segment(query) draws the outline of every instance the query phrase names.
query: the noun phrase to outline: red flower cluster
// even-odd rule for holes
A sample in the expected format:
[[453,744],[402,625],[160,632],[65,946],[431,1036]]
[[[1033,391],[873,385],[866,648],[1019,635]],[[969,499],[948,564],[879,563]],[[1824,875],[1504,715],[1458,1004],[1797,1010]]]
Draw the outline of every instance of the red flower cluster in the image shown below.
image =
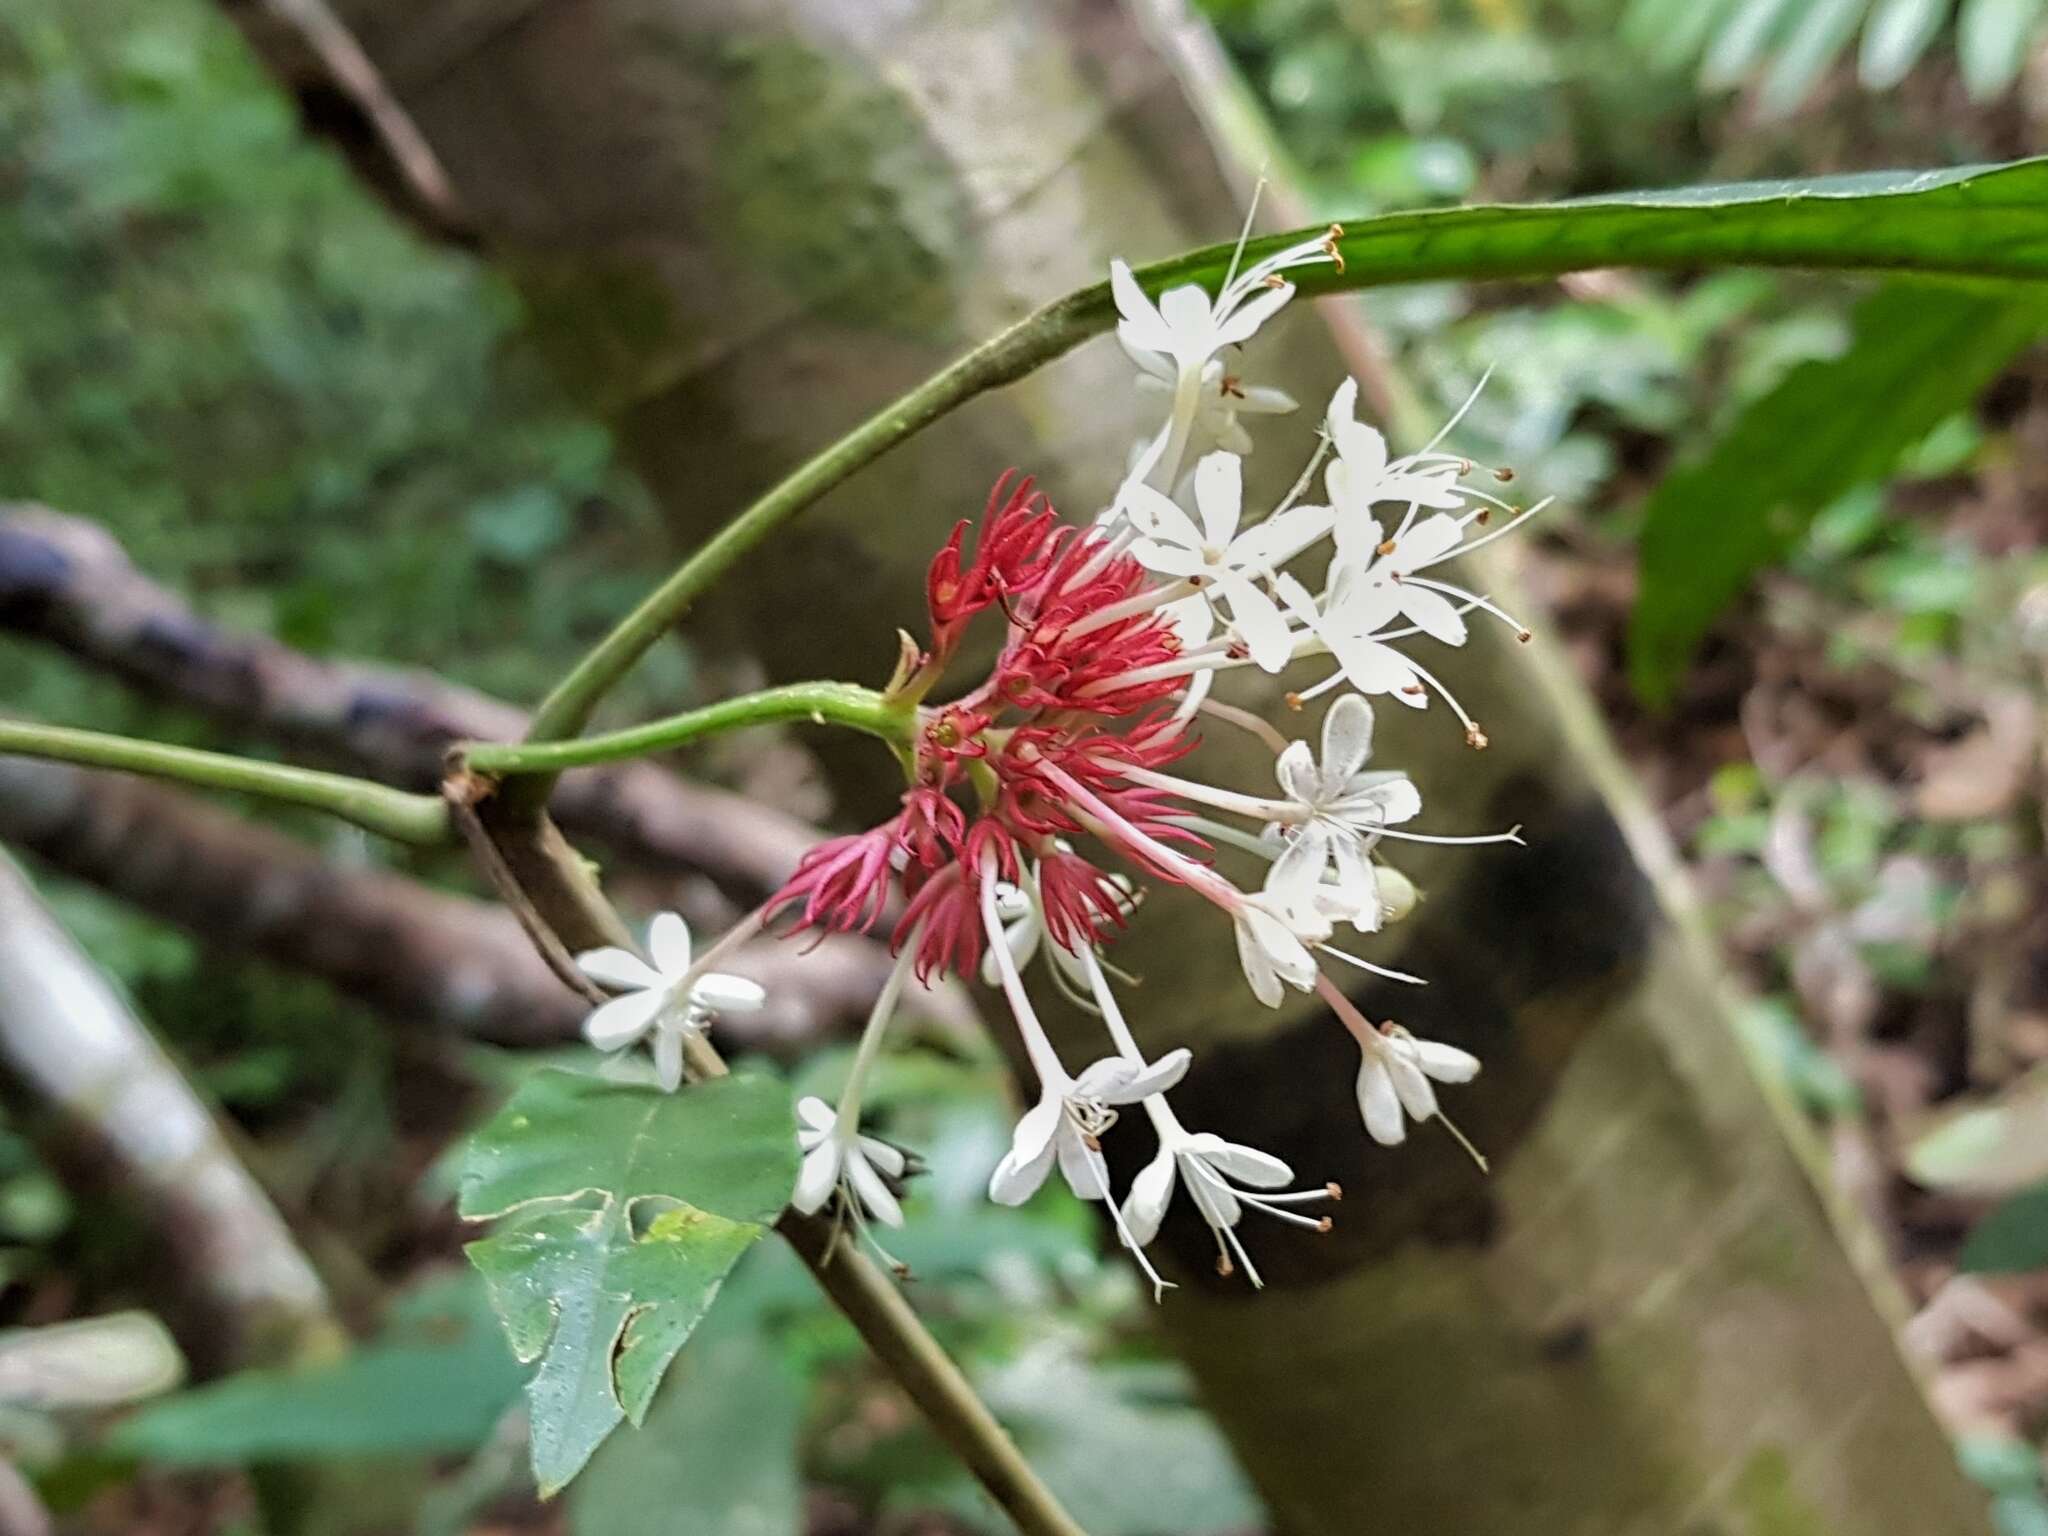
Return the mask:
[[932,562],[926,582],[932,644],[906,686],[920,692],[939,678],[976,616],[999,606],[1008,624],[1002,651],[982,685],[952,704],[920,711],[913,783],[898,815],[869,831],[829,841],[810,852],[770,905],[771,913],[796,912],[794,931],[869,931],[900,894],[905,903],[891,935],[897,950],[917,934],[917,974],[973,974],[985,942],[980,887],[985,870],[1016,881],[1023,854],[1036,860],[1048,932],[1070,950],[1122,927],[1126,897],[1110,874],[1054,842],[1123,822],[1150,838],[1202,845],[1169,819],[1181,810],[1169,795],[1127,781],[1129,767],[1157,768],[1177,760],[1195,745],[1179,721],[1150,708],[1178,689],[1185,679],[1141,675],[1177,657],[1181,646],[1170,619],[1139,601],[1154,579],[1102,532],[1063,525],[1029,478],[997,481],[969,556],[969,521],[962,520]]

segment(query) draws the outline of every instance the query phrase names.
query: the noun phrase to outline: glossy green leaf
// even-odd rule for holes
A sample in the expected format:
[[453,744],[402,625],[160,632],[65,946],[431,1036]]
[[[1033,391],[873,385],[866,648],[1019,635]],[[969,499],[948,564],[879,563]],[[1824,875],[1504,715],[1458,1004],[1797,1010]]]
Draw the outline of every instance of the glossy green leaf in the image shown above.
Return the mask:
[[1864,29],[1859,56],[1859,75],[1864,86],[1876,90],[1889,89],[1904,78],[1938,34],[1951,9],[1954,0],[1880,0]]
[[1905,449],[1975,397],[2016,351],[2048,328],[2048,292],[1900,285],[1879,291],[1858,308],[1851,347],[1838,359],[1804,363],[1738,416],[1703,457],[1669,475],[1649,501],[1641,539],[1641,586],[1630,634],[1630,674],[1639,693],[1651,703],[1665,702],[1688,655],[1708,625],[1759,568],[1787,553],[1815,515],[1846,490],[1887,473]]
[[695,1084],[674,1095],[562,1072],[538,1071],[471,1141],[464,1160],[459,1207],[468,1219],[504,1218],[498,1231],[467,1249],[486,1280],[516,1355],[540,1366],[529,1386],[534,1477],[545,1495],[565,1485],[622,1418],[641,1421],[663,1373],[713,1301],[730,1268],[782,1211],[796,1174],[794,1127],[786,1086],[769,1079],[739,1076]]
[[574,1536],[671,1536],[679,1531],[719,1536],[796,1536],[804,1528],[798,1442],[803,1404],[802,1390],[774,1341],[747,1317],[732,1320],[723,1309],[707,1321],[658,1389],[641,1427],[615,1435],[599,1450],[569,1496],[569,1527]]
[[[1755,266],[2048,279],[2048,157],[1998,165],[1685,187],[1534,205],[1483,205],[1392,214],[1348,223],[1338,243],[1344,266],[1309,266],[1288,274],[1305,295],[1415,281],[1537,278],[1596,267],[1677,268]],[[1114,304],[1105,282],[1069,295],[1029,324],[1046,334],[1013,360],[1022,370],[1114,323]],[[1213,288],[1230,265],[1235,247],[1226,242],[1136,270],[1148,292],[1195,280]],[[1249,242],[1244,259],[1253,262],[1314,232],[1299,231]]]
[[1962,0],[1957,23],[1958,65],[1971,98],[1986,101],[2004,93],[2017,79],[2047,0]]
[[2008,1273],[2048,1269],[2048,1183],[2042,1183],[2008,1198],[1995,1208],[1972,1230],[1959,1256],[1959,1267],[1965,1272]]
[[123,1453],[162,1463],[208,1465],[356,1456],[460,1453],[483,1444],[515,1399],[526,1372],[512,1359],[476,1280],[466,1276],[423,1287],[403,1306],[377,1341],[332,1364],[299,1371],[251,1371],[165,1399],[125,1422],[113,1435],[112,1446]]

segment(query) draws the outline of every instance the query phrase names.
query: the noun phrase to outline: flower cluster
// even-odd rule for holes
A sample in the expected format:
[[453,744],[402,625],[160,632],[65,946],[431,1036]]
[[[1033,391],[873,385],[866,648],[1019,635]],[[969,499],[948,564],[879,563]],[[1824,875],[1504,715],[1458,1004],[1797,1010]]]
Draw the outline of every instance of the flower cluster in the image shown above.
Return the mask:
[[[1240,456],[1251,448],[1241,416],[1289,412],[1294,401],[1236,375],[1233,353],[1293,296],[1290,270],[1340,260],[1335,231],[1231,272],[1215,295],[1189,284],[1150,299],[1122,262],[1111,266],[1120,342],[1168,409],[1104,511],[1085,526],[1063,521],[1029,479],[1002,477],[977,524],[962,520],[929,566],[927,639],[901,666],[890,692],[915,719],[900,810],[881,825],[816,847],[766,910],[794,933],[872,931],[886,920],[897,964],[867,1027],[841,1104],[804,1103],[797,1207],[897,1225],[904,1153],[859,1132],[860,1093],[906,983],[982,975],[1005,996],[1039,1089],[989,1187],[998,1202],[1026,1200],[1056,1168],[1079,1198],[1101,1201],[1156,1285],[1143,1251],[1181,1187],[1215,1235],[1219,1270],[1259,1279],[1237,1230],[1247,1212],[1325,1230],[1330,1220],[1300,1209],[1337,1198],[1335,1185],[1292,1190],[1293,1170],[1269,1154],[1185,1127],[1167,1098],[1190,1064],[1186,1049],[1149,1059],[1127,1026],[1103,956],[1132,917],[1143,880],[1186,886],[1230,923],[1251,995],[1277,1007],[1289,988],[1318,991],[1361,1046],[1357,1099],[1368,1135],[1388,1145],[1439,1112],[1433,1085],[1468,1081],[1480,1064],[1466,1052],[1367,1021],[1323,972],[1332,960],[1399,977],[1339,946],[1339,930],[1370,936],[1414,905],[1415,889],[1379,857],[1386,843],[1513,841],[1515,833],[1450,838],[1414,831],[1422,797],[1406,774],[1372,767],[1373,697],[1420,709],[1441,698],[1474,748],[1487,744],[1478,725],[1404,641],[1462,644],[1475,612],[1528,632],[1490,600],[1431,574],[1528,517],[1476,483],[1482,472],[1436,445],[1398,459],[1356,412],[1356,384],[1346,380],[1329,400],[1316,453],[1280,504],[1248,516]],[[599,979],[667,989],[660,1006],[622,998],[592,1017],[592,1038],[614,1045],[652,1028],[667,1083],[672,1036],[716,1009],[724,979],[688,973],[687,943],[652,983],[601,957],[584,963]],[[1247,667],[1275,673],[1315,667],[1289,702],[1331,695],[1316,748],[1206,696],[1218,673]],[[1070,1071],[1037,1018],[1021,970],[1042,957],[1056,985],[1101,1017],[1110,1047],[1100,1060]],[[1210,785],[1186,770],[1203,722],[1248,728],[1277,750],[1273,792]],[[1159,1151],[1119,1201],[1101,1140],[1133,1108],[1150,1121]],[[976,623],[1003,629],[994,665],[951,702],[927,703]],[[1244,886],[1220,873],[1211,856],[1219,844],[1256,855],[1264,877]]]

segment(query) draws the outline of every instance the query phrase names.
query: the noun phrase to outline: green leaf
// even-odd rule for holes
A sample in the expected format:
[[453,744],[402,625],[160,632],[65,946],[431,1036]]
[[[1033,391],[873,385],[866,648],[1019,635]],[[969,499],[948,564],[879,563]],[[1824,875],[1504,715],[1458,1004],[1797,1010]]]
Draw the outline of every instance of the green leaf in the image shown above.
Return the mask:
[[300,1371],[251,1371],[163,1400],[124,1423],[111,1438],[113,1450],[160,1463],[206,1465],[362,1456],[460,1453],[483,1445],[514,1400],[526,1374],[510,1356],[478,1283],[463,1276],[421,1287],[397,1313],[378,1341],[331,1365]]
[[1798,0],[1745,0],[1715,37],[1703,60],[1700,78],[1703,89],[1728,89],[1739,83],[1799,14]]
[[[1305,295],[1416,281],[1535,278],[1594,267],[1689,268],[1721,266],[1790,267],[2023,278],[2048,278],[2048,156],[1998,165],[1697,186],[1618,194],[1539,205],[1486,205],[1390,214],[1348,223],[1338,244],[1345,265],[1300,267],[1288,276]],[[1116,310],[1106,282],[1066,296],[1029,323],[1040,333],[1023,350],[1015,339],[998,340],[1008,363],[1022,370],[1114,324]],[[1150,294],[1193,280],[1214,288],[1232,261],[1235,245],[1227,242],[1137,269],[1135,275]],[[1249,241],[1244,260],[1254,262],[1315,233],[1304,230]]]
[[1906,1167],[1912,1177],[1928,1187],[1991,1195],[2011,1195],[2048,1179],[2048,1066],[2036,1067],[1989,1098],[1941,1113],[1907,1148]]
[[541,1364],[529,1386],[533,1472],[544,1496],[566,1484],[623,1417],[640,1422],[665,1369],[707,1311],[732,1265],[781,1213],[794,1182],[797,1158],[788,1089],[772,1079],[738,1076],[701,1083],[673,1095],[556,1071],[536,1072],[468,1145],[458,1206],[466,1219],[508,1218],[500,1230],[467,1250],[484,1275],[516,1355]]
[[1760,105],[1766,117],[1783,116],[1797,107],[1818,80],[1847,47],[1868,6],[1868,0],[1810,0],[1766,77],[1760,92]]
[[2048,1183],[2043,1183],[2009,1198],[1993,1209],[1971,1232],[1959,1256],[1959,1268],[1966,1272],[2011,1273],[2048,1268]]
[[1899,83],[1924,54],[1949,14],[1953,0],[1880,0],[1863,33],[1859,61],[1859,75],[1865,87],[1875,90],[1887,89]]
[[569,1526],[574,1536],[661,1536],[698,1531],[724,1536],[794,1536],[803,1528],[797,1445],[803,1404],[800,1387],[775,1345],[749,1318],[729,1319],[723,1310],[704,1324],[690,1348],[666,1376],[640,1429],[612,1437],[596,1454],[569,1497]]
[[1971,98],[1982,102],[2005,92],[2018,77],[2032,35],[2040,20],[2045,0],[1963,0],[1957,23],[1958,65]]
[[1641,589],[1630,633],[1630,671],[1637,691],[1652,704],[1665,702],[1698,636],[1756,570],[1786,554],[1820,510],[1858,484],[1884,477],[1903,452],[1975,396],[2020,348],[2048,328],[2048,292],[1896,285],[1879,291],[1857,308],[1852,345],[1839,359],[1804,363],[1741,414],[1702,458],[1668,476],[1648,503],[1641,540]]

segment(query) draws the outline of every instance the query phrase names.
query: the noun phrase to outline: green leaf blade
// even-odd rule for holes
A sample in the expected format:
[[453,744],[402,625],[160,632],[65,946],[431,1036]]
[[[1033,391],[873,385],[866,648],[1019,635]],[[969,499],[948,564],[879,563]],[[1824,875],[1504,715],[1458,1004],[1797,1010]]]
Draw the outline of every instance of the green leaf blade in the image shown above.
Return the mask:
[[1886,474],[1910,445],[1971,401],[2019,349],[2048,329],[2048,294],[2030,290],[1990,290],[1897,284],[1870,297],[1856,312],[1854,342],[1840,359],[1804,363],[1740,415],[1703,458],[1668,475],[1649,501],[1641,539],[1641,590],[1629,629],[1630,675],[1639,695],[1654,706],[1667,702],[1687,656],[1713,619],[1759,569],[1787,552],[1819,512],[1846,491]]
[[543,1496],[555,1493],[574,1477],[622,1420],[641,1421],[665,1371],[711,1307],[730,1269],[780,1214],[794,1181],[797,1159],[788,1089],[773,1080],[738,1076],[700,1083],[672,1095],[561,1072],[537,1072],[471,1142],[461,1178],[460,1208],[465,1217],[504,1217],[500,1231],[469,1245],[516,1355],[539,1366],[528,1386],[533,1470]]

